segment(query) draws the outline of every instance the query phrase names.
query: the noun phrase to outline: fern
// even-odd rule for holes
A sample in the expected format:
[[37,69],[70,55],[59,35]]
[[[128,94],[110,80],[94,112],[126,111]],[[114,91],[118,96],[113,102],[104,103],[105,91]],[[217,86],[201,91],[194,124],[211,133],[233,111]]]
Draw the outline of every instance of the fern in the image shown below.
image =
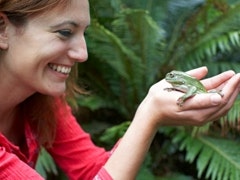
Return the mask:
[[[238,126],[240,114],[240,107],[239,109],[240,103],[240,98],[238,98],[235,102],[232,107],[227,114],[227,115],[222,117],[219,122],[220,122],[221,126],[221,130],[220,134],[228,134],[232,133],[229,131],[238,131]],[[192,132],[191,134],[194,136],[198,134],[208,134],[215,122],[210,122],[205,125],[201,127],[193,127]],[[226,130],[227,128],[227,132]]]
[[238,98],[238,99],[234,104],[232,108],[230,110],[227,115],[222,118],[221,117],[221,121],[222,129],[225,129],[226,126],[229,126],[231,130],[239,131],[238,130],[240,115],[240,98]]
[[226,117],[225,118],[229,120],[231,122],[236,122],[233,124],[237,124],[238,122],[238,120],[240,116],[240,107],[239,109],[240,105],[240,97],[234,104],[234,105],[230,110]]
[[[125,44],[135,52],[139,58],[142,65],[144,65],[144,74],[141,74],[142,77],[140,79],[134,78],[136,80],[140,80],[143,88],[149,87],[149,82],[153,82],[153,81],[156,76],[158,69],[156,67],[161,65],[161,54],[157,50],[157,45],[164,40],[164,30],[160,28],[157,24],[151,17],[148,11],[135,9],[127,9],[121,12],[121,13],[113,23],[113,31],[117,36],[121,38],[124,44]],[[140,85],[137,81],[136,83]],[[134,69],[131,70],[134,71]]]
[[[170,41],[173,45],[168,46],[166,59],[166,63],[175,64],[175,67],[186,70],[189,69],[210,63],[214,64],[217,73],[221,72],[221,64],[224,56],[228,59],[227,56],[231,55],[230,53],[237,52],[240,45],[239,37],[240,21],[240,16],[239,14],[240,6],[239,2],[231,6],[225,1],[221,1],[221,8],[216,8],[216,4],[220,2],[214,0],[212,1],[206,1],[206,3],[184,16],[177,24],[178,29],[171,37]],[[232,65],[232,68],[237,71],[239,66],[239,61],[231,61]],[[168,56],[169,52],[171,54]]]
[[[125,11],[121,11],[113,23],[113,28],[116,32],[112,31],[101,25],[98,21],[94,20],[88,30],[87,35],[88,48],[90,52],[89,61],[79,67],[80,72],[86,71],[86,68],[90,68],[95,73],[89,74],[90,73],[83,74],[97,89],[89,102],[94,102],[93,98],[102,99],[102,107],[116,108],[122,115],[130,119],[135,111],[137,105],[141,100],[157,75],[158,71],[156,67],[160,62],[157,51],[157,46],[158,40],[163,36],[159,32],[159,28],[146,11],[140,10],[132,10],[128,9]],[[79,103],[83,106],[90,106],[83,100],[79,99]],[[133,27],[132,22],[136,22],[140,17],[141,21]],[[129,33],[123,33],[122,29],[129,29]],[[90,58],[94,58],[94,63]],[[99,63],[96,68],[95,63]],[[101,108],[99,105],[97,108]]]
[[240,160],[239,156],[240,146],[240,142],[236,140],[229,139],[215,138],[207,136],[198,136],[194,137],[186,132],[181,131],[182,136],[177,136],[172,140],[181,144],[180,149],[182,150],[186,150],[186,160],[192,163],[195,159],[197,164],[198,174],[199,179],[204,174],[205,178],[215,180],[215,179],[222,180],[226,179],[229,180],[236,180],[240,179]]
[[[239,157],[240,143],[238,139],[237,139],[239,135],[238,130],[238,123],[240,115],[239,105],[240,99],[238,99],[227,115],[221,118],[219,122],[221,126],[220,132],[216,131],[212,131],[212,127],[213,127],[215,123],[211,122],[202,127],[196,127],[192,128],[181,127],[175,128],[171,127],[165,128],[160,130],[160,132],[166,134],[171,137],[174,144],[179,144],[179,150],[185,150],[186,153],[185,160],[191,163],[196,162],[196,167],[198,171],[198,177],[202,179],[203,175],[206,179],[217,180],[236,180],[240,179],[240,155]],[[223,135],[228,135],[225,137],[220,137],[221,133]],[[237,133],[234,137],[234,130]]]
[[[198,66],[204,63],[206,63],[206,59],[217,59],[213,57],[216,56],[221,53],[230,53],[235,51],[235,49],[240,47],[240,42],[239,37],[240,31],[235,31],[233,32],[229,32],[228,34],[224,34],[217,37],[212,37],[212,39],[208,40],[202,44],[197,45],[197,47],[194,47],[188,50],[190,54],[186,54],[186,61],[188,61],[188,64],[192,64],[192,66]],[[232,66],[231,68],[235,69],[236,64],[239,68],[239,63],[235,62],[232,62]],[[221,62],[220,62],[216,65],[220,67]],[[216,61],[212,62],[212,63],[216,64]],[[208,62],[211,63],[211,60]]]

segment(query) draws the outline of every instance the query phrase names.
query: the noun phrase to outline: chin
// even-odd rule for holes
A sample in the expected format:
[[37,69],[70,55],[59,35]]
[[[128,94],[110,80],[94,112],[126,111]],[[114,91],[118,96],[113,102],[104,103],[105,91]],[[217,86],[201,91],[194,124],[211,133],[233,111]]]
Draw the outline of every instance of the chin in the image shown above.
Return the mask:
[[61,95],[65,94],[66,89],[64,87],[63,89],[59,89],[56,91],[51,92],[51,95],[55,97],[61,96]]
[[44,94],[50,96],[57,97],[65,94],[66,90],[66,84],[64,83],[57,83],[51,82],[47,84],[46,84],[41,87],[41,89],[38,89],[38,92],[42,94]]
[[50,96],[56,97],[59,97],[65,94],[65,91],[60,93],[55,93]]
[[51,96],[56,97],[57,97],[61,96],[65,94],[65,90],[67,90],[65,88],[61,88],[60,90],[60,88],[56,88],[56,90],[55,91],[51,90],[46,91],[44,92],[40,92],[40,93]]

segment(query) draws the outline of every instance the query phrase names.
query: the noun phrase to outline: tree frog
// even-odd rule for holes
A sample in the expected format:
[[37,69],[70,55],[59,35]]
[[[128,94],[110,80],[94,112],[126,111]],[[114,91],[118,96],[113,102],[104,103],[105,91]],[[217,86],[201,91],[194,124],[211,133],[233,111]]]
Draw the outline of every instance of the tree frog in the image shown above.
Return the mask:
[[178,99],[177,104],[177,105],[182,106],[183,104],[187,99],[192,97],[200,93],[206,93],[211,92],[220,94],[222,96],[224,95],[220,92],[222,91],[215,90],[207,91],[201,82],[197,79],[181,71],[178,71],[174,70],[166,74],[165,79],[168,83],[170,83],[173,87],[163,89],[169,91],[175,90],[186,93]]

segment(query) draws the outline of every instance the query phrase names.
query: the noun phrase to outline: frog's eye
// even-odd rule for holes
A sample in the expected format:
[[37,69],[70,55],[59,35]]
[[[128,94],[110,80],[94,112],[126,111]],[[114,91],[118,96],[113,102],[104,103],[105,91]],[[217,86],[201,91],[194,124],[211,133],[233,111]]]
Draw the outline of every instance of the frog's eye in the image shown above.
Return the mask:
[[174,73],[169,73],[169,77],[171,78],[174,78]]

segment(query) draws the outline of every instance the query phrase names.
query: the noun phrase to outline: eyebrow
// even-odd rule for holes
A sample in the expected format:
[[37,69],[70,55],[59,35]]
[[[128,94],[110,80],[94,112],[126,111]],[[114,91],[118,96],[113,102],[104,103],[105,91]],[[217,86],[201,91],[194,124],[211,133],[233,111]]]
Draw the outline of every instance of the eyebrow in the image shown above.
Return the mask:
[[64,25],[69,25],[69,24],[77,28],[77,27],[81,26],[80,25],[73,21],[67,20],[68,21],[64,21],[56,25],[50,27],[55,28],[60,27]]

